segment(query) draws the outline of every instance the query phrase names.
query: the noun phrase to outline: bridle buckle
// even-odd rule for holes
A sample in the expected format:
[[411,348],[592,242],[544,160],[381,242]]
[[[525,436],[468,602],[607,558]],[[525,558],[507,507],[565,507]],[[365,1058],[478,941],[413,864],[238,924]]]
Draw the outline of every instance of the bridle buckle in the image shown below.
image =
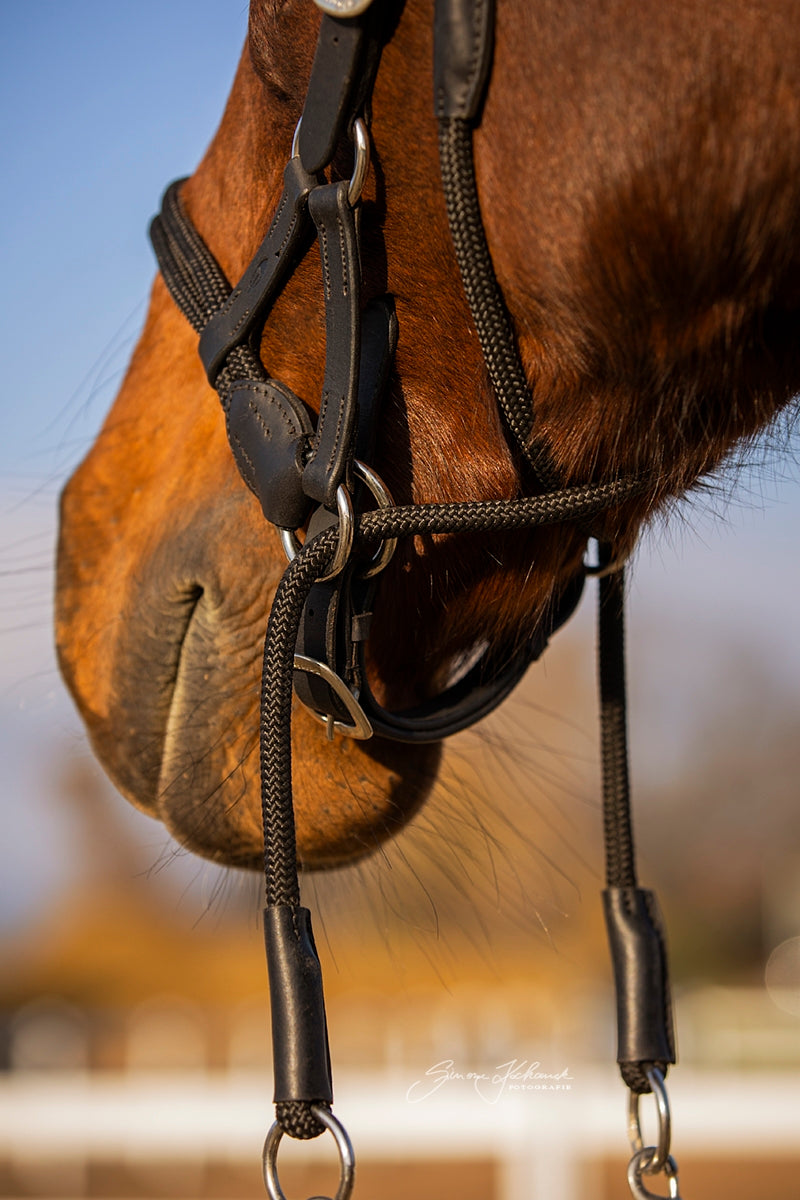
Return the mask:
[[346,683],[327,665],[315,659],[296,653],[294,657],[294,668],[314,674],[323,680],[345,707],[353,722],[352,726],[336,720],[332,716],[309,709],[310,714],[326,726],[328,739],[332,741],[334,732],[359,740],[369,740],[373,735],[372,726],[358,701],[358,697],[348,688]]

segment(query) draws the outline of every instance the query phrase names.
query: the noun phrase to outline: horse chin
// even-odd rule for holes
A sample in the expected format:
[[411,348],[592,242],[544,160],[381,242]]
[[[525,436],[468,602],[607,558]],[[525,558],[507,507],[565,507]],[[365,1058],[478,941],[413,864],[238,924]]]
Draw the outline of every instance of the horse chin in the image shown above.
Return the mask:
[[[382,843],[396,835],[423,805],[437,776],[441,751],[440,745],[407,747],[376,738],[365,744],[342,737],[328,743],[320,724],[296,702],[292,720],[294,802],[298,863],[303,870],[324,870],[349,865],[372,854]],[[254,700],[244,727],[253,732],[244,740],[226,739],[225,729],[240,728],[234,715],[214,727],[205,722],[185,724],[182,714],[196,712],[202,703],[179,678],[174,691],[170,735],[162,762],[156,813],[176,839],[190,851],[227,866],[261,869],[263,865],[263,834],[259,786],[258,705]]]
[[[245,519],[244,502],[217,505],[213,516],[196,513],[191,529],[172,531],[128,572],[111,539],[105,544],[95,535],[91,562],[72,547],[85,544],[81,509],[69,488],[64,503],[59,563],[58,640],[62,671],[87,725],[95,751],[115,785],[137,807],[160,820],[184,847],[210,860],[235,867],[260,868],[263,862],[258,733],[261,660],[266,615],[284,563],[262,527]],[[329,743],[320,724],[297,703],[292,724],[298,858],[304,868],[319,869],[342,865],[370,854],[414,815],[426,798],[437,775],[439,746],[405,747],[377,740],[359,744],[343,737]]]

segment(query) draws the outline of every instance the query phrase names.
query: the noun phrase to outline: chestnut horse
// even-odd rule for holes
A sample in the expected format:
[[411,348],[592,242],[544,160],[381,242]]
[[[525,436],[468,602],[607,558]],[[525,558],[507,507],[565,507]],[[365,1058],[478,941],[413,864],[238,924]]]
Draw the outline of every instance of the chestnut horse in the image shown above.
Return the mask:
[[[514,323],[536,411],[536,433],[567,485],[640,474],[652,481],[647,491],[603,514],[601,534],[622,557],[630,551],[643,524],[764,426],[800,388],[800,36],[793,7],[777,0],[674,1],[498,0],[492,78],[474,143],[478,188],[497,279]],[[237,865],[260,865],[262,849],[257,746],[261,654],[266,616],[285,561],[280,542],[234,467],[217,398],[205,379],[194,333],[157,278],[144,330],[124,382],[96,443],[64,490],[58,568],[58,642],[61,666],[103,764],[124,794],[202,856]],[[374,462],[398,503],[515,497],[526,489],[521,466],[504,433],[453,257],[439,175],[431,94],[431,4],[407,0],[384,54],[371,105],[374,162],[362,203],[363,298],[393,295],[401,333]],[[460,659],[482,643],[513,644],[537,628],[554,596],[580,569],[586,534],[574,523],[509,535],[423,538],[402,543],[379,588],[367,659],[374,693],[386,704],[401,708],[437,691]],[[310,72],[317,22],[309,0],[252,0],[248,40],[219,130],[182,195],[187,212],[231,281],[239,278],[272,218]],[[416,812],[436,775],[439,747],[324,739],[317,722],[298,704],[293,723],[294,783],[299,858],[309,868],[363,856]],[[292,276],[267,319],[260,350],[271,374],[317,406],[324,361],[325,326],[316,253],[309,253]]]

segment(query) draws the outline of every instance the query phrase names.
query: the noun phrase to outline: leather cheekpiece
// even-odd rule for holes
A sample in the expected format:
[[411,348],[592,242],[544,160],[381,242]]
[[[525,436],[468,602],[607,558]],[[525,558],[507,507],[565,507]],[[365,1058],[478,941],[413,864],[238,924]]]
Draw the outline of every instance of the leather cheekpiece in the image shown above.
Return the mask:
[[312,452],[303,472],[303,485],[306,495],[334,510],[338,486],[344,481],[352,452],[357,419],[360,354],[360,266],[355,216],[348,197],[349,184],[342,181],[317,187],[309,198],[309,211],[318,230],[326,313],[326,362],[319,416]]
[[302,115],[298,141],[299,155],[307,171],[314,173],[320,171],[329,164],[351,116],[350,98],[359,80],[359,70],[364,44],[364,23],[361,17],[345,18],[334,17],[326,14],[322,19],[307,93]]
[[254,351],[257,358],[259,337],[270,307],[307,243],[310,225],[307,215],[307,198],[317,180],[304,170],[298,157],[292,157],[284,170],[284,188],[276,213],[264,238],[238,283],[222,306],[211,316],[200,335],[199,352],[210,383],[214,386],[231,350],[236,346],[248,342],[254,343]]

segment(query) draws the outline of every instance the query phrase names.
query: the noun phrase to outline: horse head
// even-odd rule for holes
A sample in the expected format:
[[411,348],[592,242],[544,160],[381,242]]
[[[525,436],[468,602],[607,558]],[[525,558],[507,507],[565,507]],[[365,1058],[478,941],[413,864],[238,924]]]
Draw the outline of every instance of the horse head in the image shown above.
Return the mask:
[[[706,6],[608,1],[588,11],[578,0],[499,0],[491,80],[474,140],[477,183],[494,271],[514,325],[535,412],[534,434],[563,485],[639,476],[647,487],[601,514],[592,531],[624,558],[643,524],[766,424],[800,388],[797,334],[800,299],[800,102],[795,85],[800,53],[792,16],[778,0]],[[281,543],[233,464],[220,405],[197,356],[197,336],[156,278],[146,323],[118,396],[94,445],[64,490],[58,569],[57,635],[61,665],[103,765],[122,792],[193,850],[223,863],[257,865],[262,845],[258,782],[258,705],[263,633],[271,600],[285,564]],[[363,299],[393,296],[400,335],[373,463],[398,503],[512,498],[531,491],[531,472],[505,431],[454,260],[440,180],[431,89],[432,17],[425,0],[407,0],[384,49],[370,109],[373,163],[361,204]],[[512,650],[545,626],[552,608],[582,569],[586,530],[576,522],[514,534],[430,536],[404,540],[379,583],[367,653],[370,686],[382,704],[402,709],[439,692],[460,664],[484,644]],[[187,213],[231,281],[239,279],[272,219],[311,69],[318,21],[306,0],[252,0],[248,40],[219,130],[181,195]],[[316,720],[298,703],[292,720],[298,856],[312,869],[357,858],[397,830],[422,804],[437,773],[439,746],[325,738]],[[317,410],[326,352],[319,258],[311,251],[299,263],[268,315],[259,351],[271,374]],[[346,179],[351,164],[338,156],[333,171]]]

